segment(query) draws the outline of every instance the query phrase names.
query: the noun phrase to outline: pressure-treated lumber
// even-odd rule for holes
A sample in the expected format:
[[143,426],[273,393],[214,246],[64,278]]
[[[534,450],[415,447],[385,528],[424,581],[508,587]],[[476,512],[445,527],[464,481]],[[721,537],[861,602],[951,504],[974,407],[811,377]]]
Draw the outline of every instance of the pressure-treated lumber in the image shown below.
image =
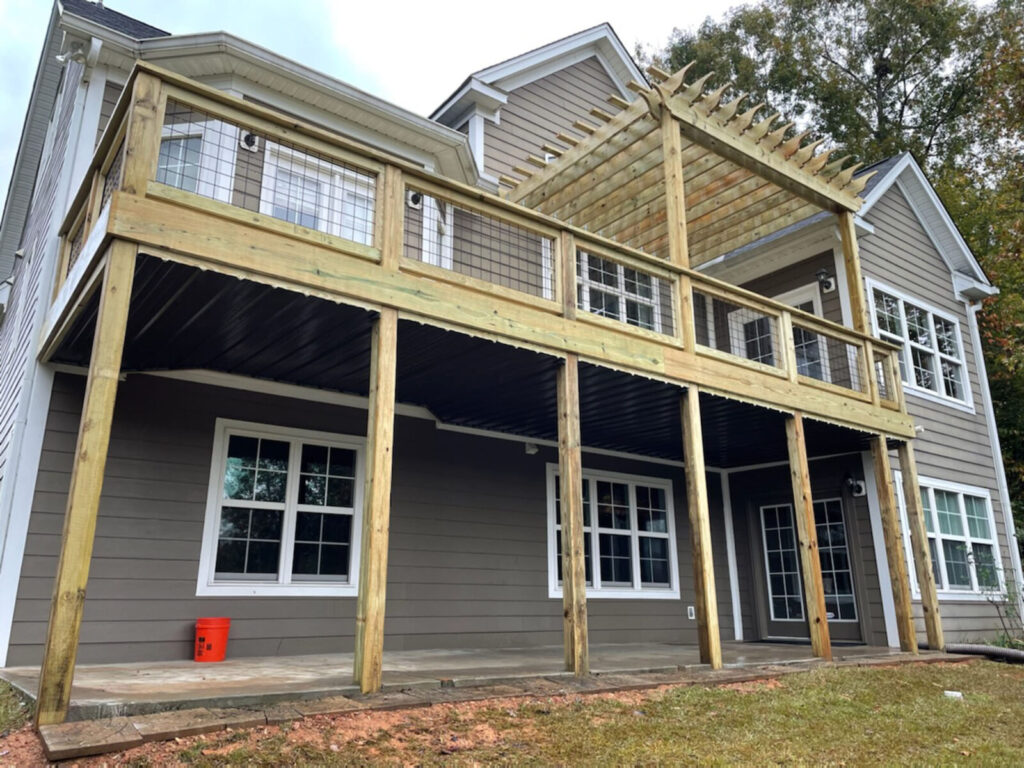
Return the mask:
[[63,722],[67,715],[104,474],[130,304],[137,251],[135,244],[116,241],[110,247],[101,289],[88,377],[73,465],[46,641],[40,679],[35,718],[36,726]]
[[804,599],[812,648],[814,655],[832,661],[832,654],[815,520],[802,414],[796,413],[786,418],[786,432],[793,497],[793,510],[796,526],[801,564]]
[[896,619],[901,651],[917,653],[918,649],[912,614],[910,586],[897,504],[886,437],[880,434],[872,438],[871,443],[876,485],[878,493],[889,572],[895,606]]
[[722,665],[721,646],[710,529],[708,498],[706,482],[702,428],[698,388],[691,386],[686,388],[681,398],[681,408],[687,499],[690,526],[694,573],[695,601],[699,645],[701,662],[710,665],[712,669],[720,669]]
[[908,441],[899,445],[898,451],[911,545],[914,559],[921,600],[928,645],[931,650],[945,650],[944,636],[937,597],[937,592],[927,535],[913,444]]
[[558,371],[557,382],[557,397],[561,525],[564,645],[566,668],[577,676],[583,676],[589,673],[587,614],[585,590],[585,543],[584,538],[578,357],[570,353]]
[[854,215],[848,211],[837,214],[847,284],[850,296],[850,304],[853,326],[855,330],[868,335],[871,331],[871,327],[867,307],[864,282],[862,276],[854,219]]
[[155,177],[162,132],[165,99],[162,93],[162,80],[147,72],[139,71],[135,77],[132,94],[132,106],[129,114],[125,142],[125,155],[123,163],[121,188],[129,194],[144,195],[149,181]]
[[362,528],[362,542],[356,625],[356,639],[353,676],[363,693],[379,691],[381,687],[390,509],[396,380],[398,313],[394,309],[384,308],[374,323],[371,338],[371,364],[369,388],[366,471]]
[[[667,111],[662,113],[661,126],[662,154],[669,247],[669,261],[678,267],[689,268],[689,258],[685,192],[682,163],[681,134],[674,118]],[[697,347],[692,307],[692,287],[690,277],[681,273],[677,282],[678,315],[676,321],[684,348],[691,351]]]

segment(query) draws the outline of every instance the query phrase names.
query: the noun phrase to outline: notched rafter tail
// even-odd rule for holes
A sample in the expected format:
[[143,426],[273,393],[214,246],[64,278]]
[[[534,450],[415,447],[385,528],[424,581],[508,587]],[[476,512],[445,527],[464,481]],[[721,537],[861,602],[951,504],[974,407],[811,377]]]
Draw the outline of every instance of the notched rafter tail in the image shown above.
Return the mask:
[[531,164],[540,168],[546,168],[548,164],[545,160],[534,155],[530,155],[525,159]]
[[695,60],[689,62],[667,78],[660,84],[666,93],[670,95],[674,94],[684,86],[685,77],[688,72],[696,63]]
[[871,178],[877,175],[878,171],[871,171],[855,178],[851,180],[849,184],[845,188],[845,190],[852,194],[857,195],[864,189]]
[[585,122],[581,120],[574,121],[573,128],[574,128],[588,135],[593,134],[597,129],[597,127]]
[[791,158],[792,162],[802,167],[813,157],[814,153],[817,149],[824,141],[824,139],[819,139],[801,148],[794,152]]
[[733,131],[735,135],[742,135],[751,125],[758,112],[766,106],[763,102],[757,104],[729,122],[726,127]]
[[760,141],[769,151],[773,151],[780,146],[784,139],[786,132],[796,123],[789,122],[771,132],[761,139]]
[[596,107],[589,109],[589,114],[594,117],[606,123],[611,121],[614,116],[607,112]]
[[846,161],[850,159],[851,155],[845,155],[840,158],[829,163],[822,168],[818,175],[824,178],[830,179],[838,173],[842,168]]
[[630,80],[627,84],[627,88],[631,91],[635,93],[640,94],[648,89],[647,85],[640,83],[634,80]]
[[788,159],[794,155],[798,151],[803,140],[810,134],[810,130],[806,130],[784,141],[776,148],[778,152]]
[[691,84],[688,84],[679,94],[687,104],[692,106],[695,101],[703,94],[704,87],[708,80],[714,75],[714,71],[710,71]]
[[621,110],[627,108],[631,103],[617,94],[610,94],[606,97],[606,101],[611,105]]
[[579,143],[580,139],[577,138],[564,133],[556,133],[556,139],[561,142],[571,147],[575,146]]
[[807,161],[803,168],[807,172],[813,174],[817,174],[821,169],[825,167],[828,162],[831,155],[837,150],[830,148]]
[[646,69],[647,74],[651,76],[652,80],[659,82],[662,82],[666,80],[670,77],[670,73],[654,64],[650,64]]
[[560,148],[548,143],[546,143],[541,146],[541,149],[547,154],[549,154],[557,158],[561,156],[565,149]]
[[829,182],[829,184],[840,190],[844,189],[851,181],[854,175],[863,165],[863,163],[858,162],[836,174]]
[[708,115],[714,113],[719,107],[724,92],[734,84],[730,81],[711,92],[704,94],[697,106],[701,110]]
[[725,125],[735,116],[742,101],[747,98],[748,94],[742,92],[738,97],[720,107],[715,113],[715,117],[719,120],[720,124]]
[[520,182],[520,180],[514,178],[503,174],[498,176],[499,183],[500,183],[513,188],[517,187]]
[[530,178],[534,175],[533,171],[532,171],[521,166],[514,166],[510,169],[514,172],[526,178]]
[[745,134],[754,141],[759,141],[767,134],[770,129],[772,124],[779,118],[779,113],[776,112],[754,124]]

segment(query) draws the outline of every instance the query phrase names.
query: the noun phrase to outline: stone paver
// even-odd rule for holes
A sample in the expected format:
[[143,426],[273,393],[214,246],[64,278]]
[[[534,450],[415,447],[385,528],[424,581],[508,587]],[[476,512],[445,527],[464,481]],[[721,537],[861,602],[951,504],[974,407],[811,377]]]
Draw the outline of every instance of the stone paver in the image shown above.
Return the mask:
[[41,726],[39,732],[47,757],[54,761],[65,760],[117,751],[122,751],[143,744],[143,739],[127,716],[100,720],[84,721]]

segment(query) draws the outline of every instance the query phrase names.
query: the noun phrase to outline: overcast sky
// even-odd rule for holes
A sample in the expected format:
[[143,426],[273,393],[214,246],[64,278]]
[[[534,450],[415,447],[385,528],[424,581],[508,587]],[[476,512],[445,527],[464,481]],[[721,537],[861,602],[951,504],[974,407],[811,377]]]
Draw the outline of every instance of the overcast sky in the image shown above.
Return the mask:
[[[491,18],[487,12],[488,2],[459,3],[425,0],[413,3],[378,0],[367,2],[336,2],[321,0],[106,0],[106,6],[176,34],[225,30],[423,115],[429,114],[471,72],[604,21],[611,23],[631,54],[637,43],[660,49],[675,27],[692,28],[708,15],[719,16],[740,0],[705,0],[701,2],[649,3],[638,6],[619,0],[589,0],[585,4],[513,0],[500,7],[513,10]],[[0,122],[0,190],[5,195],[51,5],[45,0],[0,0],[0,112],[7,118]]]

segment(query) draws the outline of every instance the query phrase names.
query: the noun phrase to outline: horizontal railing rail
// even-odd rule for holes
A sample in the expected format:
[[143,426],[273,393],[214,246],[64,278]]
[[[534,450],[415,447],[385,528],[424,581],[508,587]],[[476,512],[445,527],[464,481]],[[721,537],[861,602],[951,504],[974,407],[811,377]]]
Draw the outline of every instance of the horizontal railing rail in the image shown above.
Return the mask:
[[[590,323],[802,385],[903,411],[899,371],[891,344],[576,227],[267,108],[236,99],[150,65],[139,65],[119,101],[61,230],[63,244],[57,289],[77,262],[97,220],[119,190],[183,206],[335,250],[341,259],[356,256],[395,270],[468,287],[579,322]],[[160,139],[147,147],[134,146],[130,130],[135,109],[154,111]],[[158,82],[156,105],[133,98],[132,88],[140,72]],[[143,189],[130,189],[123,168],[129,162],[145,169]],[[395,262],[384,264],[387,243],[397,243]]]

